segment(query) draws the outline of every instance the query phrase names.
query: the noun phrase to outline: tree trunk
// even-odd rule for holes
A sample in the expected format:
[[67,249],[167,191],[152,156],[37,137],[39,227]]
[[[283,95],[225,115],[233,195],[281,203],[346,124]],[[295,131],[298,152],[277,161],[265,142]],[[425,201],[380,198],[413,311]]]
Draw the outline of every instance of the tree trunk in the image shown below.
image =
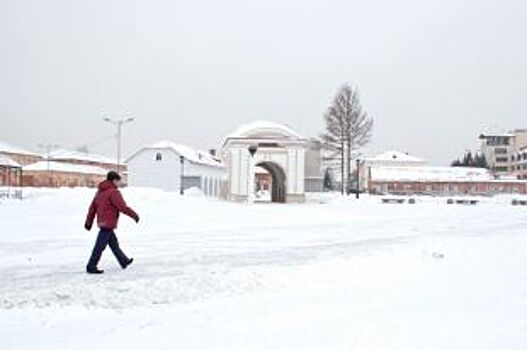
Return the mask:
[[341,151],[340,149],[341,155],[341,194],[343,195],[346,193],[344,192],[345,186],[345,156],[344,141],[341,141]]
[[349,195],[351,192],[351,143],[349,139],[347,141],[347,151],[346,149],[347,155],[347,188],[346,193]]

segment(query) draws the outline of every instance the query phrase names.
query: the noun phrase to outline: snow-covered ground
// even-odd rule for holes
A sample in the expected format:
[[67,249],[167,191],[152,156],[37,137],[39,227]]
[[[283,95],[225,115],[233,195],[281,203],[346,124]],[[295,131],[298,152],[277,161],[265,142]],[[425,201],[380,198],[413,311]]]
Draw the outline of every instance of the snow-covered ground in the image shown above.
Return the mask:
[[129,270],[121,271],[108,249],[100,266],[107,272],[100,276],[85,275],[84,267],[97,232],[83,231],[84,216],[93,192],[85,189],[35,190],[27,192],[25,201],[3,200],[0,204],[0,349],[398,349],[527,349],[527,208],[510,206],[510,196],[483,200],[476,206],[445,205],[446,199],[421,198],[415,205],[381,204],[378,198],[341,199],[327,195],[313,196],[305,205],[236,204],[151,190],[130,188],[123,191],[129,203],[141,213],[139,226],[123,217],[118,233],[123,249],[137,260]]

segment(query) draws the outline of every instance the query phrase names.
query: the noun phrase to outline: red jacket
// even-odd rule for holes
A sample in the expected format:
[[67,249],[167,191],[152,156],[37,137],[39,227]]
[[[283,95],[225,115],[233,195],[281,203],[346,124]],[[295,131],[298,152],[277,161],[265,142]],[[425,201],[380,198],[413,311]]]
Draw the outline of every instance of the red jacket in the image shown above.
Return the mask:
[[91,229],[96,215],[98,228],[104,228],[112,230],[116,228],[118,223],[119,213],[121,212],[132,218],[137,222],[139,218],[138,214],[133,210],[127,206],[120,192],[117,188],[111,181],[105,180],[99,184],[97,192],[90,206],[85,224],[86,229]]

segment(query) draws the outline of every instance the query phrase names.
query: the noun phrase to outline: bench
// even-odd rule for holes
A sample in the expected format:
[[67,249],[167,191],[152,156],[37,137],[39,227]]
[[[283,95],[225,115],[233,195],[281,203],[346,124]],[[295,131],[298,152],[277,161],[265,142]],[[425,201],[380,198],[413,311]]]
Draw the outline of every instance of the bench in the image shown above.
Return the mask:
[[473,199],[451,199],[451,198],[447,200],[447,204],[451,204],[468,205],[475,205],[479,203],[479,200]]
[[382,203],[385,204],[403,204],[406,200],[407,199],[401,198],[382,198]]
[[527,206],[527,200],[512,199],[514,200],[512,200],[512,205],[515,206]]
[[12,198],[21,199],[22,199],[22,191],[20,190],[0,190],[0,199]]

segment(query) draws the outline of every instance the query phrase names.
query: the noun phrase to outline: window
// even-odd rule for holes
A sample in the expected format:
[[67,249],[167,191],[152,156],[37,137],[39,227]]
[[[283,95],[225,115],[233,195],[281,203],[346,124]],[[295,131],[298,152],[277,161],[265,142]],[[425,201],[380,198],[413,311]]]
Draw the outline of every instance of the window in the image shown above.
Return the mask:
[[506,157],[496,157],[496,162],[499,163],[506,163],[508,162],[508,158]]
[[495,148],[495,154],[507,154],[507,148]]
[[155,160],[158,161],[162,161],[162,154],[158,152],[157,154],[156,152]]
[[510,143],[510,137],[506,136],[491,136],[487,138],[486,142],[488,146],[508,146]]

